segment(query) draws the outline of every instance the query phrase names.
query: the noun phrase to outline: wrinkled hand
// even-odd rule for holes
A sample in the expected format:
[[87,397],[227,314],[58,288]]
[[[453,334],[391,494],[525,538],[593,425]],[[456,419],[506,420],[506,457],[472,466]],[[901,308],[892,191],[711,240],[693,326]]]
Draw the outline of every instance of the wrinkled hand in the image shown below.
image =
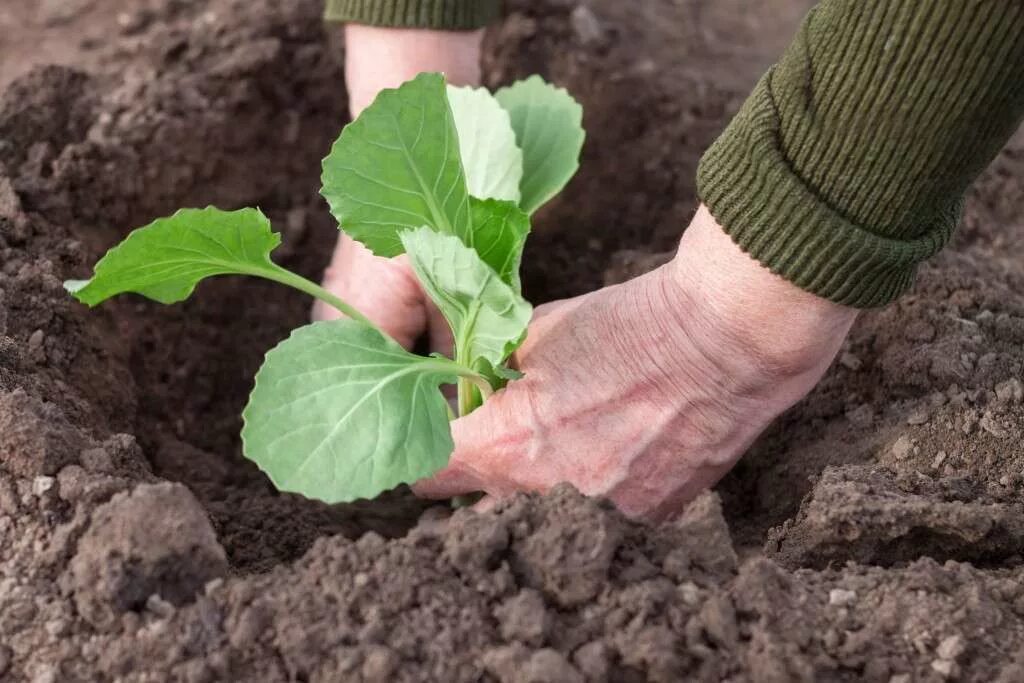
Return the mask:
[[[372,102],[382,89],[397,87],[422,72],[445,72],[448,82],[459,85],[478,85],[480,80],[480,55],[483,31],[445,31],[386,28],[349,24],[345,26],[346,55],[346,79],[351,115],[355,117]],[[450,354],[452,345],[450,329],[438,310],[425,294],[406,258],[385,259],[375,256],[367,249],[342,233],[323,281],[324,287],[356,308],[409,350],[426,333],[432,351]],[[342,315],[333,308],[319,301],[313,306],[313,320],[332,320]]]
[[669,517],[724,475],[769,423],[813,388],[835,356],[857,313],[814,296],[773,275],[740,251],[703,208],[684,237],[675,261],[633,281],[538,309],[526,342],[514,359],[526,378],[512,383],[474,413],[453,423],[456,449],[446,470],[414,487],[420,495],[441,498],[485,490],[491,501],[519,491],[543,491],[567,481],[586,494],[607,496],[629,515],[657,520]]

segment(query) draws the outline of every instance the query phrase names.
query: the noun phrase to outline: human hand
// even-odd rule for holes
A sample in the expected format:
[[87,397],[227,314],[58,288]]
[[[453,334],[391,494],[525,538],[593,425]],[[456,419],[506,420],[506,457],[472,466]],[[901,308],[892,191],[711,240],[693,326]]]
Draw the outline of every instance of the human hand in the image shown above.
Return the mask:
[[[346,51],[346,78],[351,113],[354,118],[373,101],[381,89],[397,87],[422,72],[444,72],[450,83],[458,85],[478,85],[480,80],[480,55],[483,30],[465,32],[385,28],[348,24],[345,28]],[[438,310],[425,294],[405,257],[390,259],[378,257],[346,235],[342,233],[322,282],[324,287],[351,304],[405,347],[411,349],[421,336],[428,333],[431,350],[450,354],[452,344],[450,329]],[[313,320],[329,320],[342,317],[338,311],[319,301],[313,306]]]
[[519,491],[544,491],[561,482],[570,482],[585,494],[606,496],[628,515],[660,521],[680,511],[687,502],[719,480],[772,420],[805,395],[816,384],[834,358],[857,313],[812,295],[772,274],[737,248],[703,206],[681,241],[679,252],[671,263],[633,281],[539,308],[515,363],[526,376],[495,395],[479,410],[452,423],[456,447],[447,469],[413,487],[421,495],[441,498],[484,490],[492,501]]

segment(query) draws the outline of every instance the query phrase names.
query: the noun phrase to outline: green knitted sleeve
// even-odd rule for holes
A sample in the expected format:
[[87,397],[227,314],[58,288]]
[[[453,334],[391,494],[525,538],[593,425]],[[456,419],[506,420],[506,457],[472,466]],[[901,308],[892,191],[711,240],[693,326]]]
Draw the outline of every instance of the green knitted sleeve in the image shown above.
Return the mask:
[[326,0],[325,18],[330,21],[339,21],[381,26],[408,28],[424,28],[454,30],[466,30],[482,28],[499,17],[501,10],[501,0]]
[[824,0],[809,15],[792,45],[758,85],[730,125],[702,159],[698,173],[699,194],[717,220],[741,247],[768,268],[806,290],[839,303],[861,308],[889,303],[910,286],[917,264],[935,254],[948,242],[960,218],[964,196],[970,184],[1005,144],[1024,116],[1024,1],[1010,0]]

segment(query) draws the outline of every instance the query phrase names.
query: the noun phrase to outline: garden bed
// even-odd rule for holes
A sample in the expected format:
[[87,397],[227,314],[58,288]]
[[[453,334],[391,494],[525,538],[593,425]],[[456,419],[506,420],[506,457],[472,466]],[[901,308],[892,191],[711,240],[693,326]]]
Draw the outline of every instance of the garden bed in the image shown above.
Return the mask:
[[[1024,139],[1019,134],[973,190],[955,247],[922,269],[914,291],[886,310],[864,314],[823,384],[761,437],[735,472],[676,521],[656,528],[628,522],[607,505],[562,487],[544,496],[521,496],[482,516],[419,501],[402,491],[355,505],[328,506],[278,492],[239,452],[240,412],[263,354],[308,317],[309,300],[271,284],[232,278],[205,283],[188,303],[167,308],[128,296],[89,314],[60,287],[132,228],[182,206],[261,206],[284,234],[284,264],[314,279],[326,264],[337,230],[316,192],[320,160],[344,123],[343,46],[319,19],[319,2],[153,0],[110,26],[116,37],[64,61],[89,67],[42,66],[20,73],[0,96],[0,680],[53,681],[609,681],[1024,680],[1024,195]],[[695,208],[696,161],[794,30],[810,0],[787,0],[759,10],[739,1],[513,0],[506,20],[489,34],[484,73],[493,86],[536,72],[568,88],[584,105],[589,136],[579,178],[541,215],[525,261],[525,294],[536,302],[577,294],[651,268],[670,250]]]

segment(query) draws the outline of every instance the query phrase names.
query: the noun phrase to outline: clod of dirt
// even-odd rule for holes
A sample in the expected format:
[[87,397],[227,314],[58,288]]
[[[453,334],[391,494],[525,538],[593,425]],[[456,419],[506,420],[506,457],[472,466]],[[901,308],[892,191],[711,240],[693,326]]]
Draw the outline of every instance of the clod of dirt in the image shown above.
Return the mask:
[[513,568],[526,579],[527,584],[542,591],[564,607],[576,606],[593,599],[607,582],[609,568],[624,534],[621,520],[609,503],[589,500],[580,505],[570,487],[555,488],[552,510],[535,521],[532,529],[514,543]]
[[0,463],[7,471],[22,477],[53,476],[64,466],[76,461],[80,450],[87,443],[81,433],[67,422],[63,414],[57,406],[43,402],[29,395],[20,388],[0,395]]
[[560,653],[551,649],[542,649],[531,652],[521,645],[512,645],[491,650],[483,655],[484,665],[488,672],[495,676],[503,683],[584,683],[584,678],[576,668]]
[[498,607],[495,614],[499,622],[502,636],[511,641],[520,641],[528,645],[539,646],[545,642],[551,630],[552,620],[547,611],[542,595],[533,589],[525,589]]
[[13,83],[0,100],[0,121],[4,123],[0,147],[0,162],[10,169],[17,169],[35,150],[38,155],[42,149],[41,145],[49,148],[48,155],[71,141],[83,138],[94,100],[87,96],[89,76],[83,72],[63,67],[52,66],[38,69]]
[[768,555],[791,567],[824,567],[831,563],[848,561],[886,565],[927,556],[940,560],[956,559],[989,564],[1024,554],[1024,506],[1017,502],[1002,502],[991,499],[982,488],[964,480],[936,481],[923,476],[896,477],[891,471],[877,468],[850,466],[826,469],[803,504],[797,517],[770,532],[765,550]]
[[681,517],[672,524],[679,537],[677,546],[666,559],[666,565],[678,565],[685,559],[688,572],[718,579],[730,576],[736,572],[739,562],[733,544],[729,528],[723,515],[722,503],[718,495],[709,492],[704,494],[689,504]]
[[97,447],[84,450],[81,454],[80,458],[82,466],[90,472],[142,479],[152,478],[152,472],[134,436],[126,434],[115,434]]
[[80,540],[65,579],[65,587],[72,592],[80,614],[98,628],[110,627],[123,612],[141,609],[153,594],[174,605],[189,603],[208,581],[225,575],[228,568],[226,554],[218,542],[205,512],[187,488],[179,484],[161,483],[140,485],[134,491],[119,494],[93,512],[91,525]]

